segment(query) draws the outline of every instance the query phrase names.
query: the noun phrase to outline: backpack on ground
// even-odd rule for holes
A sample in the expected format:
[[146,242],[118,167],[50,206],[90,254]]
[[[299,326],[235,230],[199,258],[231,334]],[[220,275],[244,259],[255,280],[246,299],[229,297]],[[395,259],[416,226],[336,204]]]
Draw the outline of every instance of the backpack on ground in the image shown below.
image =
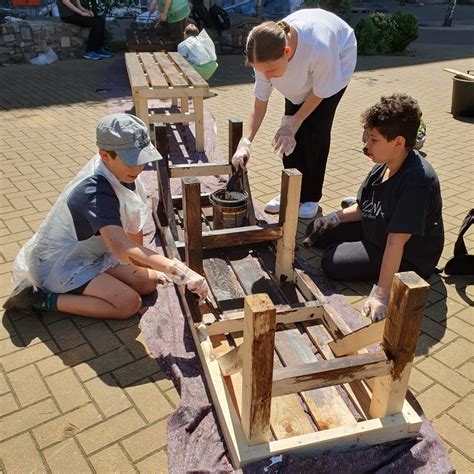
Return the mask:
[[458,237],[455,243],[454,251],[454,255],[447,263],[444,269],[444,272],[449,275],[470,275],[474,274],[474,255],[469,254],[466,247],[463,236],[469,228],[474,222],[474,209],[471,209],[464,219],[459,231]]
[[230,18],[227,12],[222,8],[217,5],[213,5],[209,10],[209,14],[214,28],[219,31],[226,30],[230,28],[231,24]]
[[210,14],[209,10],[204,6],[203,0],[192,0],[192,6],[191,10],[190,17],[196,24],[200,31],[204,28],[212,28],[214,25],[212,20]]

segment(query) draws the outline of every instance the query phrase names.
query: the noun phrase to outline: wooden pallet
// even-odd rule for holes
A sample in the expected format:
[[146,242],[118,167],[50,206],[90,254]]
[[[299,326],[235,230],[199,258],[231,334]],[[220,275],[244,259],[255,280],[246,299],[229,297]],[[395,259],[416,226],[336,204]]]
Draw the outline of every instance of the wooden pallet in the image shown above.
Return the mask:
[[[165,255],[184,259],[190,267],[205,275],[211,291],[209,304],[198,307],[193,295],[178,286],[180,302],[189,323],[224,437],[235,468],[282,453],[316,453],[354,449],[417,435],[422,421],[405,398],[412,363],[429,285],[412,272],[395,274],[386,321],[368,325],[354,332],[320,290],[306,265],[294,257],[301,174],[295,170],[282,170],[281,207],[278,223],[264,224],[256,210],[251,208],[249,225],[236,229],[214,230],[206,196],[201,196],[197,174],[206,175],[207,169],[196,164],[192,176],[182,177],[182,196],[172,198],[169,188],[169,178],[174,169],[164,158],[158,165],[159,200],[154,213]],[[230,121],[229,157],[235,148],[241,133],[241,122]],[[158,126],[157,142],[163,156],[167,156],[164,135]],[[365,347],[381,342],[375,351]]]

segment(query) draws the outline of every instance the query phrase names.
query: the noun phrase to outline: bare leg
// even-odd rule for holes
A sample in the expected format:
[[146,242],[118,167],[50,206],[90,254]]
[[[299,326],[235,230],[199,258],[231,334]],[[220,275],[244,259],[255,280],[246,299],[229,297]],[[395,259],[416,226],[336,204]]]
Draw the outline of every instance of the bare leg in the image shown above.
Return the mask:
[[158,278],[155,272],[147,269],[137,267],[133,265],[120,265],[95,277],[87,286],[82,295],[64,294],[59,295],[57,302],[58,310],[84,316],[91,317],[119,319],[125,319],[134,315],[140,308],[142,303],[140,295],[148,294],[156,288]]

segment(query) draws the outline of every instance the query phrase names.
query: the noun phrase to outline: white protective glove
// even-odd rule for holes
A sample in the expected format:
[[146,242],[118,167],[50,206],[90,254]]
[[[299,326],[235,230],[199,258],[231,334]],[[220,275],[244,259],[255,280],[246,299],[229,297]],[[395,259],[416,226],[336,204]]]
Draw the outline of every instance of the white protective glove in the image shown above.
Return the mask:
[[204,303],[208,295],[208,287],[205,278],[194,271],[177,259],[172,259],[175,264],[171,273],[167,273],[167,275],[173,283],[185,285],[192,292],[199,296],[199,304]]
[[336,212],[332,212],[325,216],[315,219],[313,226],[313,233],[320,235],[328,230],[333,229],[341,223],[339,216]]
[[361,311],[361,315],[365,317],[369,317],[374,322],[384,319],[386,315],[388,307],[389,293],[384,289],[376,285],[374,285],[369,296],[366,301],[365,301]]
[[294,150],[296,146],[296,142],[295,135],[298,130],[299,126],[296,126],[294,122],[293,116],[289,116],[285,115],[282,118],[280,127],[276,133],[272,143],[275,151],[283,155],[290,155]]
[[246,165],[250,157],[251,146],[251,142],[247,137],[242,137],[239,142],[237,149],[232,158],[232,164],[237,172],[241,168],[244,172],[246,169]]

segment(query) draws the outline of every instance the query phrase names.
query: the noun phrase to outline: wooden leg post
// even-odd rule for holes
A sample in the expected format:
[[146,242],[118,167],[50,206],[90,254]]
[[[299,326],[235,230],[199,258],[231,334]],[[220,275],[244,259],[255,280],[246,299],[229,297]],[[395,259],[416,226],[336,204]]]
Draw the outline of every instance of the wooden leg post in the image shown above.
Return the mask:
[[200,196],[200,183],[198,179],[194,177],[184,177],[182,180],[183,206],[184,216],[185,248],[186,264],[193,270],[203,275],[203,258],[202,235],[201,217]]
[[[229,121],[229,141],[228,156],[229,164],[232,164],[232,158],[237,149],[240,140],[243,134],[243,123],[241,119],[237,118],[231,118]],[[256,225],[257,221],[250,188],[247,171],[242,174],[242,189],[248,193],[249,198],[247,204],[247,225]]]
[[383,346],[388,356],[393,362],[393,369],[390,375],[375,378],[369,412],[370,418],[383,417],[401,412],[404,402],[420,329],[429,288],[429,284],[413,272],[405,272],[394,275],[383,338]]
[[258,444],[269,441],[271,399],[276,315],[276,309],[267,294],[247,295],[244,306],[245,319],[244,326],[244,337],[242,351],[243,355],[242,384],[242,423],[244,432],[250,445]]
[[240,140],[243,134],[243,123],[241,119],[237,118],[230,118],[229,121],[229,137],[228,152],[228,156],[229,164],[233,163],[232,162],[232,158],[237,149]]
[[134,95],[135,112],[136,116],[140,118],[146,125],[150,132],[150,126],[148,106],[148,99],[140,96],[137,91]]
[[277,277],[280,281],[295,281],[295,274],[293,266],[295,252],[297,227],[298,221],[298,212],[302,179],[302,174],[296,169],[283,169],[282,174],[281,197],[280,205],[279,222],[282,227],[283,236],[277,241],[277,251],[275,272]]
[[193,101],[194,107],[195,127],[196,151],[205,151],[204,146],[204,120],[203,116],[204,112],[203,101],[203,97],[194,97]]

